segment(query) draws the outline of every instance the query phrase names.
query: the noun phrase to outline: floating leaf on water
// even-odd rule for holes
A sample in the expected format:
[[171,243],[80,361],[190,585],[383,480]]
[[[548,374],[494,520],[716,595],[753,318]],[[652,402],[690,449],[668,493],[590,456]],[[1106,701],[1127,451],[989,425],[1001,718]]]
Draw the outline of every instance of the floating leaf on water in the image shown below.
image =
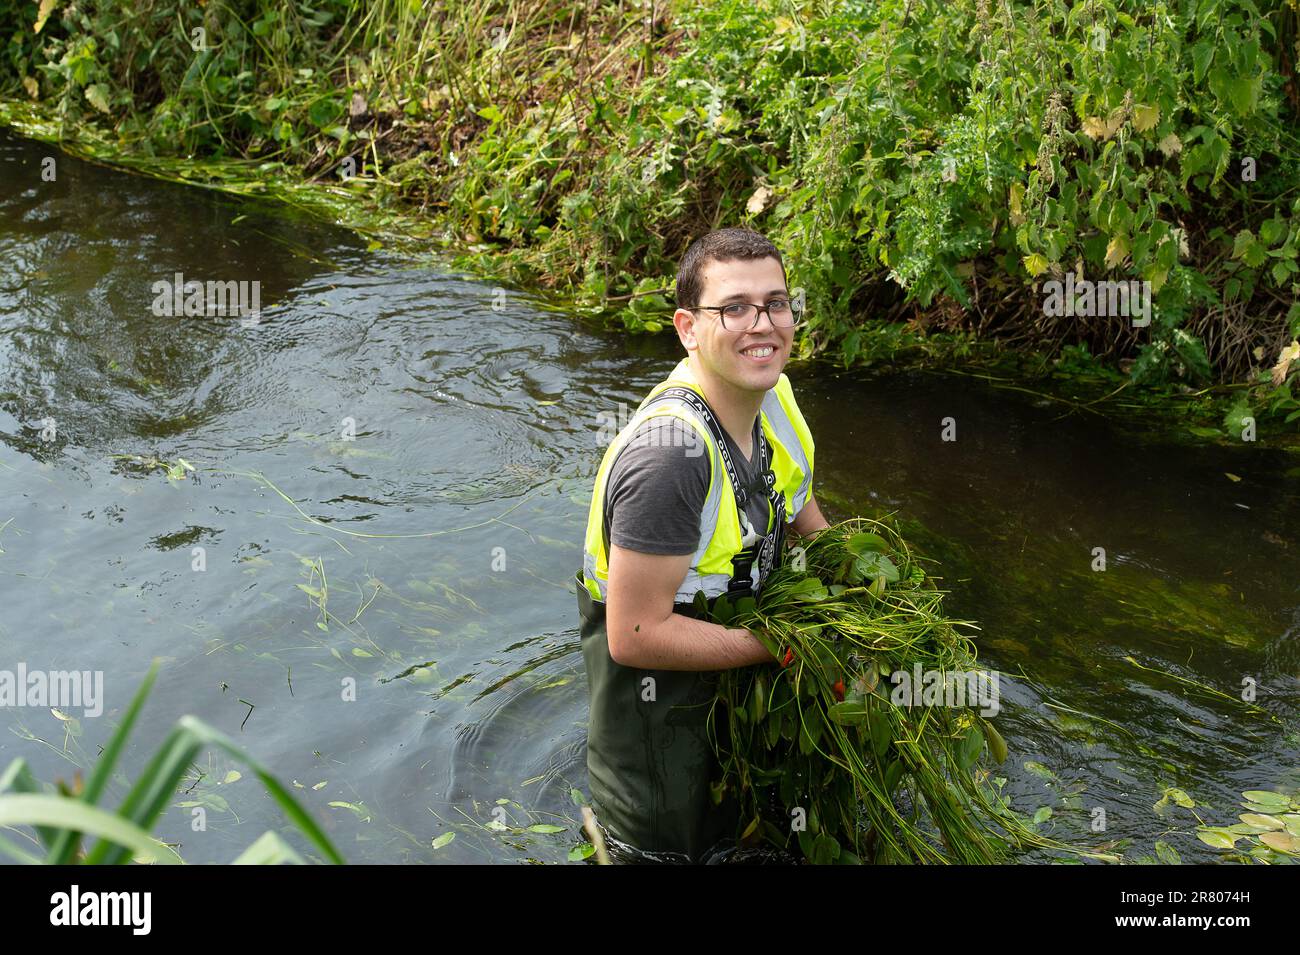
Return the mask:
[[371,816],[368,809],[363,806],[344,801],[332,801],[327,804],[335,808],[344,808],[350,810],[363,822],[371,822]]
[[359,647],[354,647],[352,650],[352,654],[357,657],[365,658],[369,658],[373,656],[371,653]]
[[595,847],[591,844],[585,842],[569,850],[568,861],[573,862],[583,861],[595,853]]
[[1200,840],[1211,847],[1222,849],[1230,849],[1234,847],[1235,843],[1241,836],[1222,828],[1205,828],[1198,828],[1197,835]]
[[437,850],[445,846],[454,840],[456,836],[455,831],[450,831],[434,839],[431,844],[432,849]]
[[1035,761],[1026,761],[1023,765],[1026,770],[1045,779],[1052,780],[1056,779],[1056,774],[1042,763]]
[[1253,827],[1257,827],[1267,830],[1279,830],[1285,828],[1285,823],[1281,820],[1273,816],[1254,813],[1245,813],[1238,816],[1244,823]]
[[1038,825],[1044,822],[1052,816],[1052,809],[1046,805],[1036,810],[1032,818],[1033,824]]
[[1176,850],[1168,843],[1161,841],[1156,841],[1154,846],[1157,857],[1163,864],[1172,865],[1182,865],[1182,860]]
[[312,788],[313,790],[318,791],[322,789],[327,785],[327,781],[322,781],[313,785]]
[[575,805],[581,806],[586,804],[586,800],[584,795],[580,790],[575,787],[570,789],[570,797]]
[[233,783],[242,778],[242,774],[235,770],[230,770],[223,779],[222,784],[224,785]]
[[1181,807],[1188,808],[1194,808],[1196,804],[1192,798],[1185,792],[1181,789],[1171,788],[1166,791],[1166,796]]
[[1244,798],[1256,804],[1268,806],[1275,806],[1282,810],[1289,808],[1290,804],[1290,798],[1284,794],[1271,791],[1254,790],[1242,792]]
[[539,823],[528,826],[526,831],[543,834],[552,834],[566,831],[564,827],[551,824],[543,824]]
[[1238,823],[1224,827],[1230,832],[1246,835],[1257,835],[1263,832],[1270,831],[1267,827],[1265,827],[1243,823]]
[[1300,854],[1300,839],[1285,831],[1271,831],[1258,836],[1260,842],[1272,849],[1292,855]]
[[65,722],[69,721],[73,718],[55,708],[51,708],[51,713],[58,719]]
[[541,775],[535,776],[525,780],[519,785],[523,786],[527,786],[543,780],[547,777],[544,773]]

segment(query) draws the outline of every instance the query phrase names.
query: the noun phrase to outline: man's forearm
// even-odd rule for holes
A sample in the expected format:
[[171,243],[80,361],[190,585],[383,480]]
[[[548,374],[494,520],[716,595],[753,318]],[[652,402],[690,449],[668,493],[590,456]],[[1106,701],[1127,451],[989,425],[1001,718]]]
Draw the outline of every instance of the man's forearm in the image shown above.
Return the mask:
[[721,670],[757,664],[774,662],[774,658],[754,635],[744,628],[733,628],[673,613],[662,621],[654,624],[642,624],[626,637],[631,653],[621,654],[619,662],[623,665],[646,669],[689,671]]
[[819,531],[829,527],[829,523],[822,514],[815,497],[810,497],[806,503],[789,526],[799,538],[805,538]]

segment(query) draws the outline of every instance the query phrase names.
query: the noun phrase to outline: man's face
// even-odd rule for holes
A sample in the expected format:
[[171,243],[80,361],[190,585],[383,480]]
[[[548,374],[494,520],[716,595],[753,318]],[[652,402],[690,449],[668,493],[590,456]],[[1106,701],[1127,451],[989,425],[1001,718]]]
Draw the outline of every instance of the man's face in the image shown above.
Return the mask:
[[[699,310],[693,313],[679,308],[673,316],[683,346],[692,354],[699,373],[718,380],[740,391],[765,392],[775,386],[789,357],[795,330],[791,327],[774,327],[765,311],[754,328],[734,331],[723,327],[718,311]],[[755,260],[709,261],[702,271],[703,288],[698,304],[713,306],[742,302],[763,306],[772,300],[789,298],[781,266],[774,257]],[[759,357],[762,346],[770,346],[771,352],[765,357]]]

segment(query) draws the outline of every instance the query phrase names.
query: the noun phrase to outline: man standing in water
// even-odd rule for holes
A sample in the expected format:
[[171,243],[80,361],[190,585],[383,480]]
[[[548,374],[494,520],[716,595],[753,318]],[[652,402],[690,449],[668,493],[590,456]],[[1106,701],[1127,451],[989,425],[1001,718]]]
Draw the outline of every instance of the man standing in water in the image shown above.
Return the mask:
[[782,550],[787,530],[803,538],[827,526],[812,492],[814,442],[783,372],[801,314],[791,299],[781,256],[771,241],[745,228],[710,231],[690,245],[679,265],[673,321],[687,356],[655,387],[606,451],[595,480],[578,588],[582,645],[590,692],[588,763],[594,810],[615,841],[667,859],[702,861],[708,851],[735,836],[736,806],[730,793],[718,804],[710,791],[721,772],[708,737],[707,725],[720,670],[775,662],[752,632],[699,620],[691,604],[699,591],[707,597],[757,595]]

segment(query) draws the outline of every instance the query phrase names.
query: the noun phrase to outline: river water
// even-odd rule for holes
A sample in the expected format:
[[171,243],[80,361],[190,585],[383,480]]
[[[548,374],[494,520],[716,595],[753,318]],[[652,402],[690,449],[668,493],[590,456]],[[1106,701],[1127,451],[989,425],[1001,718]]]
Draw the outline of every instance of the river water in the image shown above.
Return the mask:
[[[69,159],[41,145],[0,136],[0,669],[104,671],[104,714],[33,706],[0,708],[0,769],[21,755],[43,781],[85,775],[154,658],[162,671],[106,802],[116,804],[178,716],[191,712],[230,735],[281,777],[353,862],[563,862],[582,840],[574,792],[585,793],[586,692],[571,584],[607,423],[673,368],[679,345],[593,331],[518,294],[370,250],[353,235],[272,207],[133,177]],[[1003,672],[1001,728],[1012,755],[999,769],[1020,812],[1052,807],[1045,831],[1092,845],[1115,840],[1133,857],[1163,838],[1189,862],[1220,858],[1190,833],[1197,821],[1187,809],[1152,810],[1167,786],[1185,789],[1206,821],[1233,823],[1240,790],[1300,786],[1300,542],[1296,460],[1260,442],[1227,448],[1153,436],[1149,422],[1101,416],[962,376],[858,372],[794,365],[787,369],[817,442],[817,494],[829,519],[894,512],[945,579],[952,614],[979,622],[981,662]],[[217,753],[203,755],[155,830],[190,862],[227,862],[269,828],[306,850],[253,776],[236,761]],[[155,282],[184,279],[261,282],[260,320],[155,315]],[[194,467],[173,479],[148,459]],[[1257,685],[1254,710],[1239,701],[1245,679]],[[53,183],[40,176],[47,156],[57,156]],[[943,418],[953,418],[957,440],[943,441]]]

